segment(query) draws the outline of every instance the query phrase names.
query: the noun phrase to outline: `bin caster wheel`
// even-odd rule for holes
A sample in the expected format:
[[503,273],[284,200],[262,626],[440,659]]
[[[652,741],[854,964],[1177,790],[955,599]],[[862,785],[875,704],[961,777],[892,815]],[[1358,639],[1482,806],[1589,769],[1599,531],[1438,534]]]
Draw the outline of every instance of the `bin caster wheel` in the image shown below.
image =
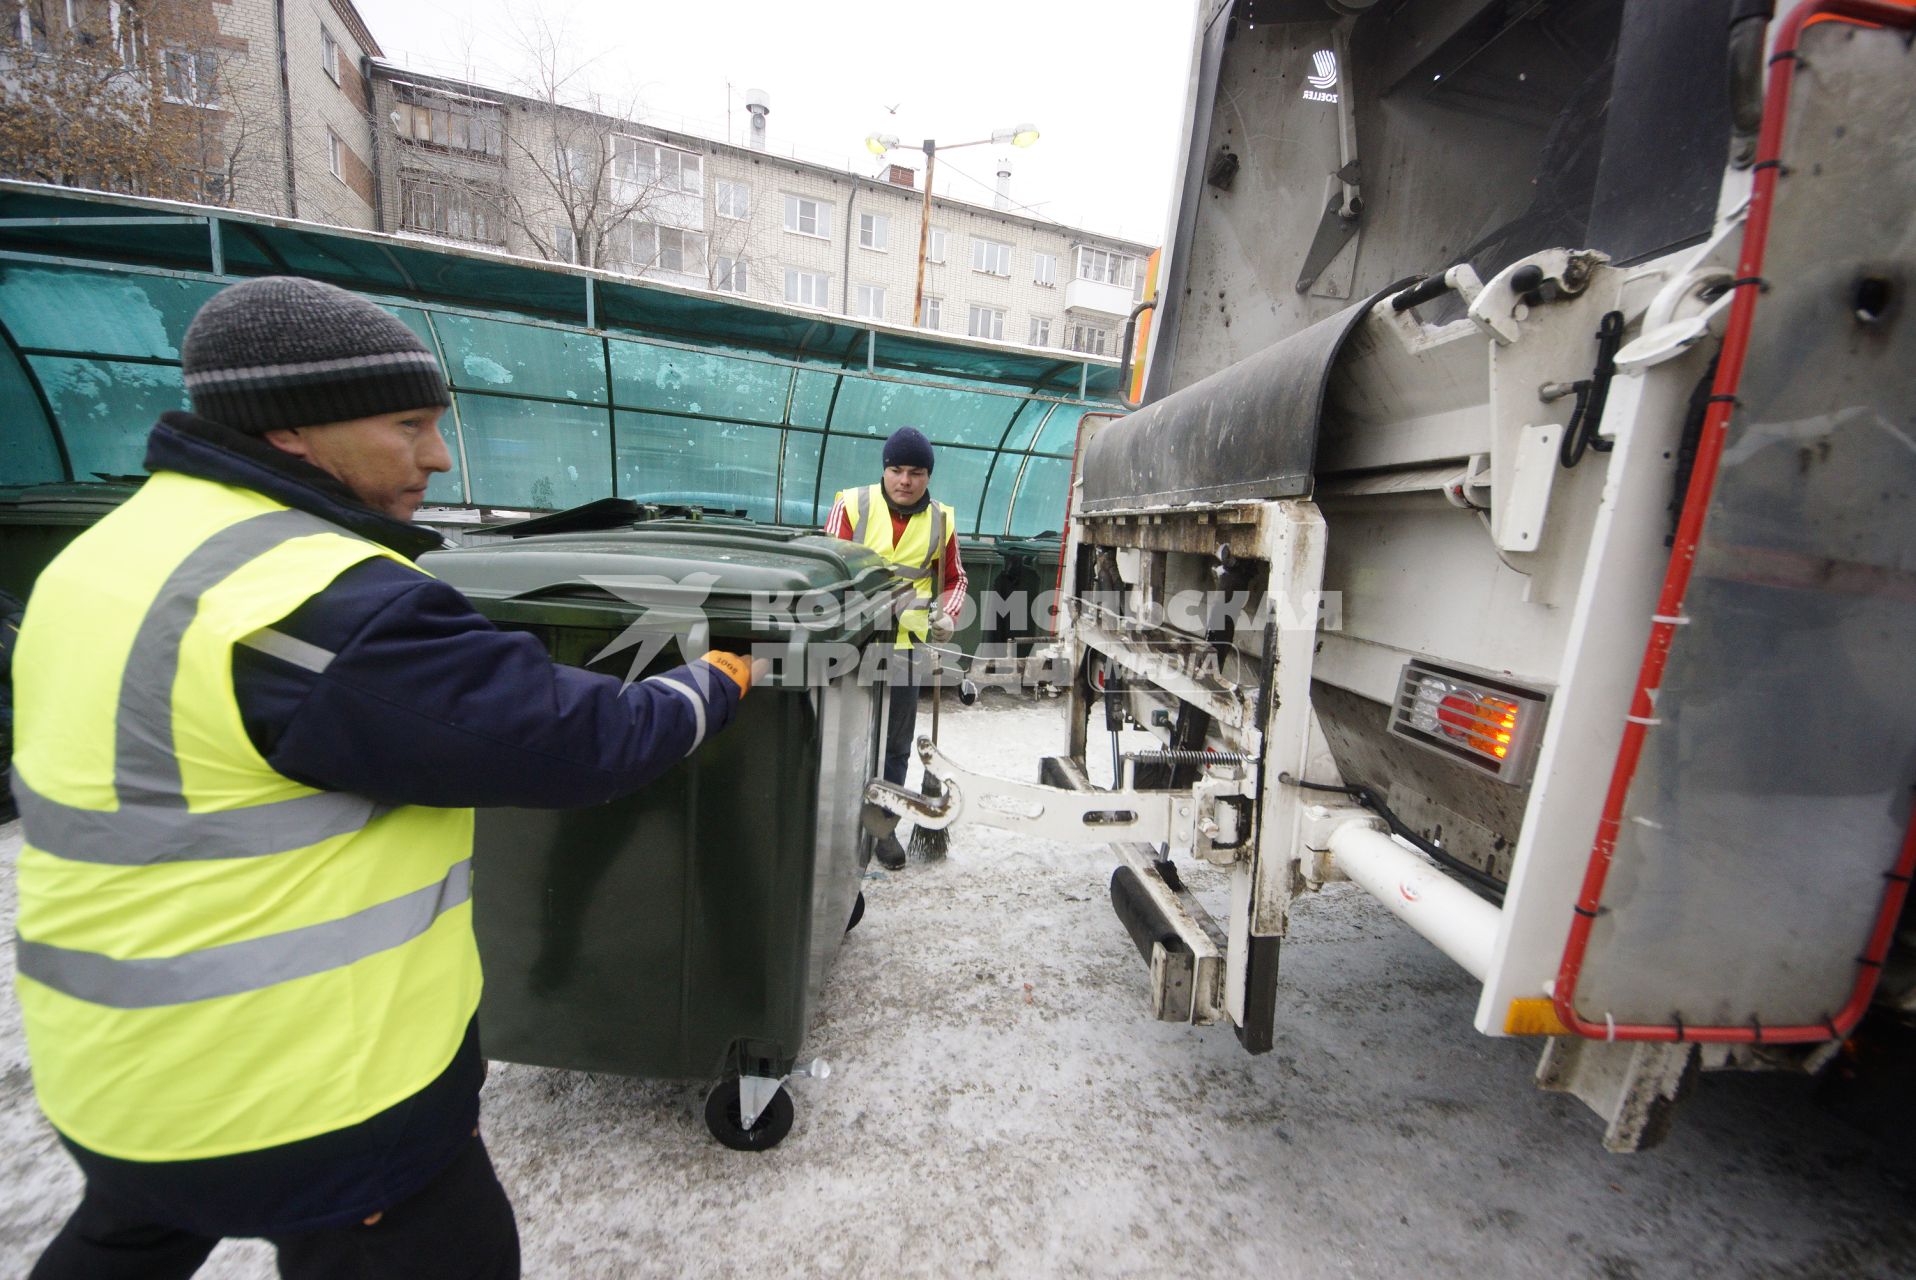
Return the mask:
[[859,924],[865,913],[866,905],[865,896],[861,890],[855,900],[845,931],[848,934]]
[[724,1146],[739,1151],[763,1151],[775,1146],[788,1134],[794,1119],[794,1106],[787,1089],[780,1087],[749,1130],[742,1125],[739,1082],[734,1078],[717,1083],[708,1094],[705,1106],[705,1120],[713,1136]]

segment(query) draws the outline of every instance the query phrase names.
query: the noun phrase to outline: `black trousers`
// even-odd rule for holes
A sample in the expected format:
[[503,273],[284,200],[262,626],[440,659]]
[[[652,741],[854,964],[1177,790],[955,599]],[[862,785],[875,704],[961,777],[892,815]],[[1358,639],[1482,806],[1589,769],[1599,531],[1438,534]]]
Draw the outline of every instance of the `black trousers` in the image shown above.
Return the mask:
[[[439,1177],[415,1195],[383,1212],[378,1221],[266,1238],[277,1248],[279,1274],[287,1280],[513,1280],[520,1276],[519,1238],[512,1209],[481,1139],[475,1136]],[[218,1243],[218,1239],[153,1222],[97,1196],[91,1189],[31,1272],[31,1280],[179,1280],[194,1275]]]
[[902,786],[906,777],[913,748],[920,690],[924,677],[921,671],[926,656],[922,650],[911,651],[911,658],[907,661],[904,650],[895,650],[896,660],[887,667],[889,706],[882,775],[887,782]]

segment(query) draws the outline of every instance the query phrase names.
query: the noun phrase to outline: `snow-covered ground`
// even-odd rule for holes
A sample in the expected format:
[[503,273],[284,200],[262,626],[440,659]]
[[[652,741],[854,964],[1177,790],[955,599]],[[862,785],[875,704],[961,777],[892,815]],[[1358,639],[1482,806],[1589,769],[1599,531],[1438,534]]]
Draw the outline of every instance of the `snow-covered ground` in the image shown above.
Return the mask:
[[[495,1067],[484,1101],[489,1145],[520,1215],[528,1277],[825,1276],[1905,1276],[1916,1274],[1916,1233],[1909,1216],[1916,1156],[1821,1110],[1798,1078],[1707,1077],[1662,1148],[1629,1158],[1603,1152],[1598,1121],[1579,1104],[1531,1085],[1537,1043],[1483,1039],[1469,1028],[1473,991],[1465,975],[1347,885],[1305,901],[1283,951],[1276,1049],[1251,1058],[1226,1029],[1168,1026],[1148,1020],[1142,965],[1107,904],[1109,858],[976,829],[955,832],[948,861],[869,875],[867,916],[839,953],[808,1048],[834,1065],[829,1081],[796,1081],[797,1123],[781,1147],[755,1156],[720,1149],[700,1119],[703,1082],[639,1082],[511,1065]],[[0,1000],[0,1274],[21,1275],[76,1199],[80,1182],[33,1106],[16,1005]],[[1062,744],[1059,706],[991,695],[975,709],[945,708],[943,742],[958,757],[1018,777]],[[227,1242],[202,1275],[270,1276],[270,1252],[255,1242]],[[7,920],[17,827],[0,828]]]

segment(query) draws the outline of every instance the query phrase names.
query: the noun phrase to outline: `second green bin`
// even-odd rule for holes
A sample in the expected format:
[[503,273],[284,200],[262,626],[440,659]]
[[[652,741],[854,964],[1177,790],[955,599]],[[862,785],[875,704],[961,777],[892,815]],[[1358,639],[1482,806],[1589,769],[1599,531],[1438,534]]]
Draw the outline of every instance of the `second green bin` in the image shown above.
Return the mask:
[[[701,620],[708,630],[689,644],[742,650],[752,643],[780,645],[817,683],[754,687],[729,727],[640,791],[607,805],[572,811],[481,810],[475,840],[474,914],[486,978],[479,1024],[488,1056],[511,1061],[645,1077],[698,1077],[716,1081],[706,1115],[719,1140],[751,1150],[774,1144],[791,1122],[791,1101],[776,1084],[793,1069],[833,954],[862,902],[858,885],[870,847],[858,821],[864,783],[878,772],[883,689],[860,681],[844,660],[891,637],[883,606],[901,589],[880,557],[853,543],[792,531],[657,520],[628,530],[537,537],[429,554],[420,565],[462,591],[499,626],[534,633],[558,661],[625,676],[635,650],[631,644],[594,659],[616,640],[682,634]],[[646,669],[664,670],[686,659],[673,642]],[[828,647],[837,650],[835,675],[816,659]]]

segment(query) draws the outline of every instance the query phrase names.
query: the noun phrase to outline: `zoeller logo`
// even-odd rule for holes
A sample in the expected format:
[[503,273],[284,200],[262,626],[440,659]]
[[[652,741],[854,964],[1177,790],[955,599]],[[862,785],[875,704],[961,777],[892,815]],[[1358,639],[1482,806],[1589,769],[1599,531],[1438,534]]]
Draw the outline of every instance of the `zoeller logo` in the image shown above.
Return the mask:
[[710,628],[704,608],[712,587],[720,581],[717,575],[697,572],[681,580],[650,576],[588,576],[585,581],[640,609],[621,634],[587,660],[589,665],[629,647],[634,649],[624,683],[628,685],[636,680],[672,639],[678,641],[682,658],[688,664],[710,650]]
[[1338,73],[1336,55],[1330,50],[1319,50],[1312,55],[1316,73],[1306,76],[1308,86],[1302,95],[1305,100],[1336,103],[1339,95],[1332,91],[1337,85]]

